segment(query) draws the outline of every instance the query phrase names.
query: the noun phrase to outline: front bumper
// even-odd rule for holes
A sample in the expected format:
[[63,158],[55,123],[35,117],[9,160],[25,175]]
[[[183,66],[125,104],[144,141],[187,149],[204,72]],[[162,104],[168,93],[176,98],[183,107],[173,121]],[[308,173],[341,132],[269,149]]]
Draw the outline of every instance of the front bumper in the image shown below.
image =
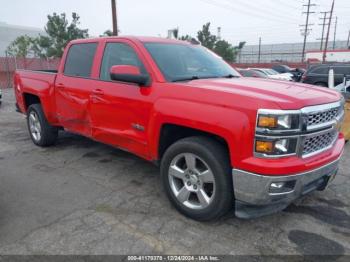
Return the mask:
[[[330,178],[334,177],[338,170],[338,166],[340,158],[328,164],[313,170],[293,175],[283,176],[268,176],[252,173],[237,169],[233,169],[232,171],[235,199],[235,212],[237,217],[244,218],[248,218],[257,217],[273,213],[284,209],[295,200],[315,190],[324,190],[328,183]],[[279,183],[283,182],[285,186],[279,190],[281,192],[272,192],[271,185],[273,183]]]

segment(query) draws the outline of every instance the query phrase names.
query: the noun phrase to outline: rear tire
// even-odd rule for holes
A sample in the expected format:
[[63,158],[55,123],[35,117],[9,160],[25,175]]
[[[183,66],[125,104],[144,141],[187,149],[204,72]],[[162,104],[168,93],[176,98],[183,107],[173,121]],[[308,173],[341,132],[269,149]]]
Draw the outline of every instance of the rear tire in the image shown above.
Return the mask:
[[233,207],[234,201],[233,187],[229,155],[225,147],[213,139],[205,137],[190,137],[179,140],[167,149],[161,161],[161,174],[163,185],[168,197],[177,210],[181,213],[190,218],[201,221],[205,221],[214,220],[224,215]]
[[30,136],[34,144],[38,146],[45,147],[53,145],[56,141],[58,136],[58,128],[54,127],[49,124],[47,120],[40,104],[33,104],[28,107],[27,113],[27,124]]

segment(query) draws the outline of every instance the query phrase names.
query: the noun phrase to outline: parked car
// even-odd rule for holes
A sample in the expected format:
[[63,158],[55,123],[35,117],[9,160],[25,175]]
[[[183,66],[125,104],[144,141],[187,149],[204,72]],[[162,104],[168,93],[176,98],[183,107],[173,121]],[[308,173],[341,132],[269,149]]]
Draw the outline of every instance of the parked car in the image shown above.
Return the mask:
[[285,73],[289,73],[293,76],[291,76],[294,81],[298,82],[300,81],[302,76],[305,72],[306,70],[302,68],[290,68],[289,66],[285,65],[275,65],[271,67],[273,68],[272,69],[276,71],[281,74]]
[[[14,77],[16,101],[21,113],[26,114],[29,133],[34,144],[43,147],[55,145],[59,130],[64,129],[122,149],[135,154],[160,166],[161,179],[166,193],[175,208],[188,217],[199,220],[211,220],[220,217],[234,206],[237,217],[247,218],[265,215],[284,209],[295,200],[315,190],[323,190],[336,174],[344,145],[344,138],[334,123],[340,123],[344,113],[342,95],[337,91],[280,81],[243,77],[222,59],[200,45],[169,39],[140,37],[111,37],[72,41],[66,46],[58,72],[17,70]],[[309,119],[301,123],[301,119]]]
[[239,70],[238,70],[241,75],[245,77],[250,77],[263,78],[267,78],[267,75],[261,72],[255,70],[245,69],[241,69]]
[[341,131],[344,135],[346,141],[348,142],[350,139],[350,79],[349,79],[345,77],[343,83],[342,83],[335,87],[335,89],[342,93],[344,97],[346,102],[345,105],[345,113],[344,122],[342,126]]
[[285,65],[274,65],[273,64],[272,69],[279,73],[290,73],[292,70],[289,66]]
[[279,80],[289,81],[293,81],[292,76],[292,74],[288,73],[283,73],[281,74],[276,71],[272,69],[264,68],[252,68],[252,70],[265,74],[267,78],[269,78]]
[[324,87],[328,87],[328,76],[330,68],[333,68],[334,72],[334,81],[335,85],[340,85],[343,81],[344,75],[350,75],[350,64],[323,64],[319,65],[316,65],[309,68],[302,77],[302,82],[304,83],[311,84]]

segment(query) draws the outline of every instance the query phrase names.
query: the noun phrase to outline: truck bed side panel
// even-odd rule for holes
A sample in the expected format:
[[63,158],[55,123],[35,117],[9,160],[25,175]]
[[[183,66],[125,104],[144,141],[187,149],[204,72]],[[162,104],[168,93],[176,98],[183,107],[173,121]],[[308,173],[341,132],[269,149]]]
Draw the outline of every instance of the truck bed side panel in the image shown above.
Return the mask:
[[49,122],[54,125],[58,123],[56,113],[56,107],[54,91],[54,87],[56,78],[56,74],[52,73],[36,71],[22,70],[17,70],[15,76],[15,93],[17,102],[20,109],[22,113],[26,113],[28,105],[26,105],[25,98],[25,94],[29,94],[33,95],[38,96],[42,105],[45,114]]

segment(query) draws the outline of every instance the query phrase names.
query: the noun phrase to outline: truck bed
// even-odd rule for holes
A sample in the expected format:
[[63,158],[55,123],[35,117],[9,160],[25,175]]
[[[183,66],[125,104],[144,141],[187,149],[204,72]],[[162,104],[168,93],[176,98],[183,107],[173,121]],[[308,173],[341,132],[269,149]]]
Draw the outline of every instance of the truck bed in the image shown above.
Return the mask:
[[52,103],[52,96],[49,95],[54,88],[57,72],[56,70],[16,70],[14,78],[15,82],[15,93],[17,98],[18,106],[21,112],[26,112],[26,108],[24,98],[24,94],[30,94],[39,95],[40,98],[43,98],[44,103]]

